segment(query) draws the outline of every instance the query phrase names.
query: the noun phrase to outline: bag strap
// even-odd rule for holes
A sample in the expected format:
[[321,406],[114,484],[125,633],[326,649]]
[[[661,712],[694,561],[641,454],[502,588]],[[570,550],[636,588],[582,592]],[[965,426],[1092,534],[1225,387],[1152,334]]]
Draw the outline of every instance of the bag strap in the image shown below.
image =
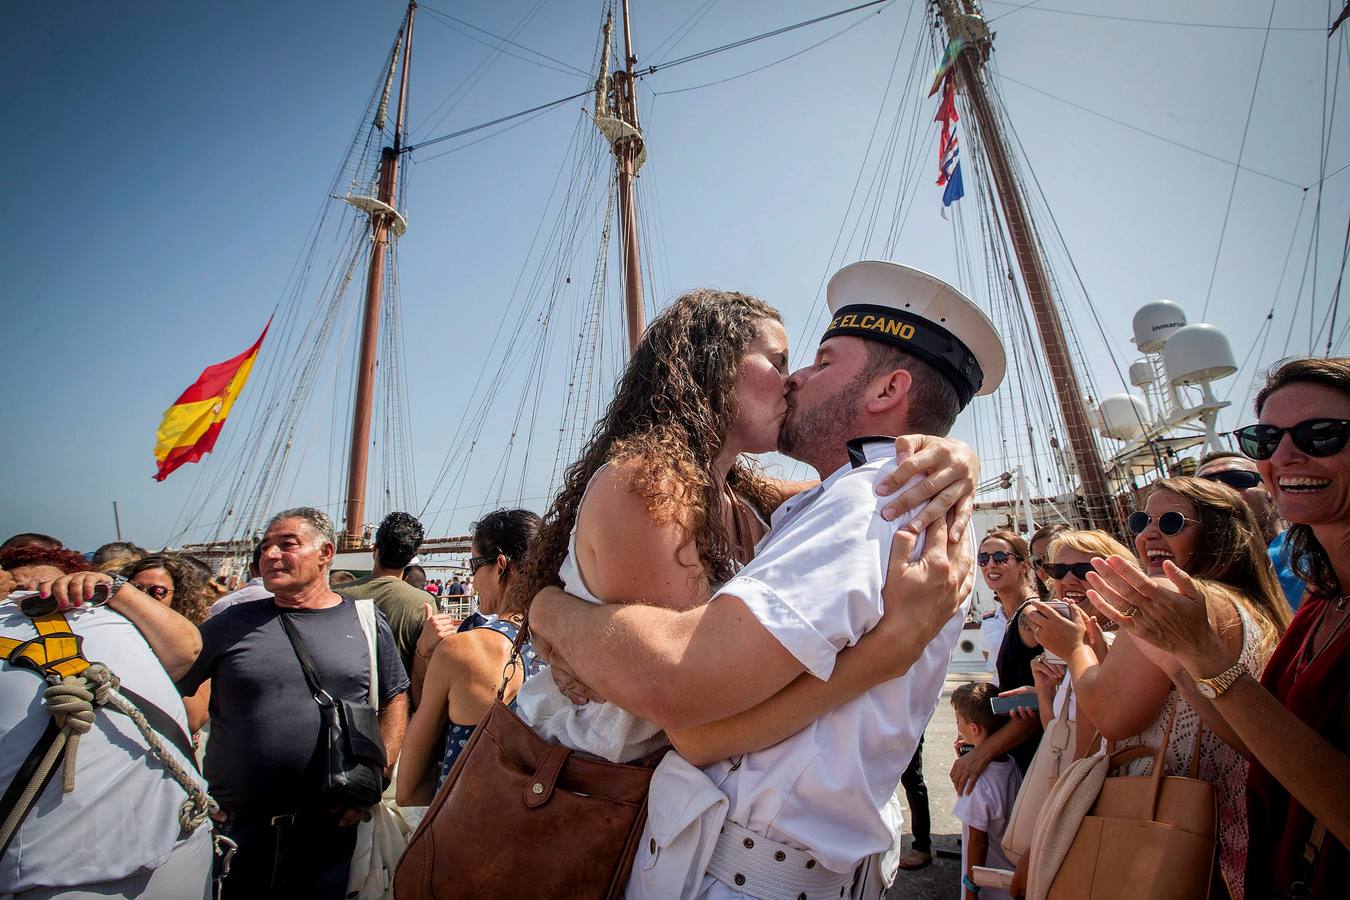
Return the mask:
[[23,822],[36,804],[36,798],[42,794],[56,773],[64,768],[63,763],[67,747],[61,747],[55,762],[48,770],[45,778],[28,803],[19,809],[23,796],[27,791],[43,759],[48,753],[62,732],[53,719],[49,718],[46,728],[21,764],[0,800],[0,822],[8,835],[0,846],[0,856],[4,855]]
[[282,627],[291,644],[300,664],[307,683],[316,701],[323,707],[324,703],[319,697],[327,698],[328,705],[332,705],[332,697],[322,688],[314,662],[303,640],[290,620],[288,612],[278,607],[278,617]]
[[376,639],[377,624],[375,603],[370,599],[354,600],[359,623],[365,636],[370,663],[370,671],[368,697],[368,704],[378,712],[380,709],[379,690],[378,655]]
[[512,646],[511,652],[502,674],[502,679],[496,694],[496,702],[502,702],[506,688],[515,673],[516,669],[520,667],[519,659],[523,646],[528,639],[528,612],[518,628],[518,632]]

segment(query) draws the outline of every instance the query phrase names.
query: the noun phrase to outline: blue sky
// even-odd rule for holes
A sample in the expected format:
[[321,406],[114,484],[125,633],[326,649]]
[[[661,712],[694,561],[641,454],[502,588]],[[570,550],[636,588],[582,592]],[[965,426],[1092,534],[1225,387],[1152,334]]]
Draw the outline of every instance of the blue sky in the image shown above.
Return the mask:
[[[6,350],[0,360],[8,438],[0,449],[0,532],[46,530],[85,550],[113,537],[112,500],[119,500],[125,536],[154,547],[167,540],[198,479],[213,477],[220,454],[155,484],[152,452],[159,415],[202,368],[245,349],[279,301],[399,24],[402,2],[198,3],[11,5],[0,41],[0,72],[8,89],[11,137],[0,150],[8,184],[3,194]],[[1303,265],[1315,193],[1299,189],[1318,180],[1325,36],[1317,30],[1271,31],[1254,103],[1252,93],[1270,5],[1256,2],[1108,3],[1103,0],[1046,0],[1029,8],[990,2],[1002,96],[1108,334],[1103,342],[1084,308],[1069,308],[1101,392],[1119,389],[1112,360],[1130,362],[1129,317],[1143,301],[1174,298],[1198,321],[1204,300],[1249,368],[1218,388],[1242,404],[1252,369],[1307,347],[1310,272]],[[860,166],[875,123],[900,35],[922,17],[898,2],[658,73],[643,81],[640,93],[652,160],[639,186],[652,279],[647,302],[658,308],[682,290],[707,284],[757,293],[779,306],[798,345],[813,316],[819,283],[844,257],[831,255]],[[557,439],[541,424],[533,449],[541,474],[500,473],[522,388],[512,381],[484,417],[481,445],[454,492],[428,493],[447,451],[472,431],[470,387],[484,365],[584,102],[579,99],[442,158],[414,152],[407,206],[411,230],[400,246],[404,347],[418,485],[441,533],[458,531],[502,495],[541,508]],[[436,106],[492,52],[423,11],[417,23],[412,116],[414,142],[583,90],[590,78],[500,58],[440,123]],[[845,7],[846,2],[633,2],[637,51],[644,63],[682,55]],[[523,23],[516,42],[589,70],[601,15],[599,2],[442,3],[432,6],[499,35]],[[276,501],[332,504],[331,420],[347,389],[339,378],[339,399],[316,399],[304,448]],[[894,256],[957,279],[951,224],[938,217],[939,192],[924,175]],[[1339,265],[1350,201],[1350,170],[1324,184],[1315,316],[1322,318]],[[1328,175],[1350,161],[1350,55],[1332,43],[1330,87],[1347,87],[1329,107]],[[1314,5],[1278,3],[1272,21],[1282,29],[1325,27],[1330,14]],[[866,18],[858,27],[779,65],[700,90],[665,93],[738,75],[796,52]],[[596,238],[589,237],[567,273],[588,286]],[[1095,18],[1098,14],[1253,27],[1197,28]],[[1238,155],[1251,105],[1242,165],[1228,212],[1233,166],[1175,145],[1179,143],[1232,162]],[[548,370],[544,411],[559,407],[565,371]],[[1256,337],[1276,295],[1276,313],[1262,354]],[[1288,267],[1284,263],[1301,202],[1307,203]],[[1106,120],[1103,115],[1158,134],[1172,143]]]

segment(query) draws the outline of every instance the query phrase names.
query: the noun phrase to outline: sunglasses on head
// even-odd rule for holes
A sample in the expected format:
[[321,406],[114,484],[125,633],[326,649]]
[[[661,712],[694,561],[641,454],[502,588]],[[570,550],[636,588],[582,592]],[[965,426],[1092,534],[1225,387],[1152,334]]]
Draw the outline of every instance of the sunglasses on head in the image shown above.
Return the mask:
[[1199,476],[1203,479],[1222,483],[1237,490],[1245,490],[1256,486],[1262,482],[1259,473],[1245,470],[1226,470]]
[[1090,562],[1068,564],[1064,563],[1043,563],[1043,569],[1053,580],[1062,580],[1071,573],[1080,580],[1085,580],[1088,573],[1094,570]]
[[977,555],[977,562],[980,567],[984,567],[988,565],[991,560],[1000,565],[1019,558],[1013,554],[1003,551],[995,551],[991,553],[981,552]]
[[1327,418],[1317,418],[1302,421],[1291,427],[1285,428],[1263,424],[1256,424],[1243,427],[1232,432],[1242,453],[1253,460],[1268,460],[1274,455],[1284,435],[1288,433],[1298,449],[1314,457],[1326,457],[1341,452],[1350,437],[1350,420]]
[[[1164,535],[1173,536],[1181,532],[1188,523],[1196,524],[1195,520],[1186,518],[1181,512],[1170,511],[1164,513],[1157,517],[1158,528]],[[1127,527],[1132,535],[1138,535],[1145,531],[1154,520],[1153,516],[1143,511],[1138,511],[1131,514],[1127,521]]]
[[161,601],[167,597],[171,590],[163,585],[141,585],[132,583],[135,587],[144,593],[157,600]]

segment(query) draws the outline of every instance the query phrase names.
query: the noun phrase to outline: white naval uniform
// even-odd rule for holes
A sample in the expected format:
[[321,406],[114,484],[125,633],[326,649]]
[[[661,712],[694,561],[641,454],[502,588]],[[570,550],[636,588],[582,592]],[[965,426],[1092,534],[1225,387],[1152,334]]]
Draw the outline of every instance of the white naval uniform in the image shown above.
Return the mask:
[[[695,770],[678,757],[652,780],[648,820],[627,896],[689,896],[660,858],[665,854],[698,860],[716,838],[721,815],[773,840],[806,850],[826,869],[851,874],[864,860],[893,848],[900,824],[893,810],[885,810],[939,700],[945,674],[964,619],[964,608],[948,623],[906,675],[876,687],[829,712],[792,737],[772,747],[706,767],[704,791],[694,783]],[[858,457],[825,479],[822,484],[785,502],[773,515],[771,530],[757,547],[754,559],[719,592],[737,597],[812,675],[828,680],[839,651],[855,643],[881,619],[883,587],[893,535],[912,518],[913,512],[888,523],[878,515],[887,498],[877,497],[874,486],[897,465],[892,438],[876,438],[857,446]],[[707,875],[695,890],[703,897],[751,897]],[[706,805],[700,818],[697,796],[726,800]],[[708,781],[721,791],[706,791]]]

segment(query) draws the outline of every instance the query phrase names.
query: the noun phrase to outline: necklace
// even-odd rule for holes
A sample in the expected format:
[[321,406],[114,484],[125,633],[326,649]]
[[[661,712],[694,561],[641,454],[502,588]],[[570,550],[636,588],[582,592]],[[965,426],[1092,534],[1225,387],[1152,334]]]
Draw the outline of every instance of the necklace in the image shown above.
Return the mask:
[[[1335,643],[1350,620],[1350,615],[1344,615],[1346,596],[1334,601],[1329,601],[1320,614],[1317,622],[1305,638],[1296,667],[1295,680],[1324,652]],[[1340,618],[1320,647],[1316,645],[1333,605]]]

